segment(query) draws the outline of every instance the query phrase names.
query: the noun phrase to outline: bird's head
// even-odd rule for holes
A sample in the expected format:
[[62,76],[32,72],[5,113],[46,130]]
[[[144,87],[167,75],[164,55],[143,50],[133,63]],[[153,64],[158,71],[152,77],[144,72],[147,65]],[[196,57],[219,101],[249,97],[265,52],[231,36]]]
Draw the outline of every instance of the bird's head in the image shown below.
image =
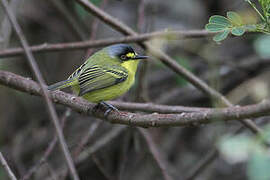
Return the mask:
[[117,59],[121,62],[123,63],[129,61],[144,59],[148,58],[148,56],[146,56],[138,55],[133,49],[130,45],[124,44],[116,44],[114,45],[113,45],[106,47],[108,54],[111,58]]

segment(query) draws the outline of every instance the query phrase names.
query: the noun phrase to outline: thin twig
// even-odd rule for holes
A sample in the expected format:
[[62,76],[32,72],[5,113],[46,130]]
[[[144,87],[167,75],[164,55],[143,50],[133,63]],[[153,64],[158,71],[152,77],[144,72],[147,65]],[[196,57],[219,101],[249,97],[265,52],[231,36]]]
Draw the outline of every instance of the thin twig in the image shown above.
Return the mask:
[[165,180],[172,180],[173,178],[169,175],[167,171],[168,171],[167,164],[163,158],[158,150],[158,146],[157,148],[151,136],[145,129],[139,128],[138,129],[138,130],[145,140],[147,145],[148,145],[149,150],[153,157],[153,158],[156,162]]
[[[30,49],[33,53],[42,52],[66,51],[73,50],[81,50],[89,48],[94,48],[106,46],[118,43],[126,43],[141,42],[150,40],[156,38],[163,38],[175,40],[178,39],[201,38],[211,36],[214,34],[210,33],[204,30],[190,30],[188,31],[163,31],[148,33],[143,34],[134,36],[129,36],[118,38],[110,38],[99,40],[92,41],[92,40],[78,42],[66,43],[49,44],[45,43],[40,45],[31,46]],[[21,48],[12,48],[8,49],[0,50],[0,57],[9,57],[23,55],[24,53],[23,49]]]
[[194,112],[203,112],[213,109],[211,108],[196,107],[178,106],[164,105],[149,103],[139,103],[125,102],[113,101],[109,101],[109,103],[113,105],[122,110],[135,111],[150,112],[155,113],[162,113],[166,114],[173,113]]
[[190,171],[187,176],[184,180],[192,180],[194,179],[206,169],[218,156],[218,150],[215,148],[212,149],[198,162],[196,164]]
[[[48,158],[53,151],[58,139],[56,134],[53,138],[53,139],[49,144],[47,148],[42,156],[38,162],[32,167],[29,170],[22,178],[22,180],[26,180],[30,178],[41,166],[42,164],[46,162]],[[69,116],[70,116],[71,111],[72,110],[68,108],[64,113],[61,119],[61,127],[63,130],[66,121]]]
[[[92,23],[91,30],[90,38],[89,41],[93,41],[96,37],[99,24],[99,20],[96,18],[95,18]],[[100,6],[101,9],[105,9],[103,8],[107,5],[108,1],[109,0],[103,0]],[[91,49],[88,49],[86,53],[86,57],[88,57],[93,53],[93,49],[89,48]]]
[[85,149],[78,157],[75,162],[78,163],[83,162],[84,160],[89,158],[89,156],[90,156],[106,145],[121,134],[126,128],[125,126],[119,126],[114,128],[98,140],[92,145]]
[[74,15],[70,13],[70,10],[68,10],[64,3],[64,1],[58,1],[52,0],[50,1],[57,10],[59,12],[63,15],[64,19],[70,26],[72,31],[76,34],[78,38],[82,40],[87,38],[86,34],[82,29],[79,22],[78,21],[74,16]]
[[77,147],[73,152],[73,155],[75,159],[76,159],[76,158],[81,152],[84,148],[85,146],[93,136],[96,132],[96,131],[100,126],[101,125],[100,121],[97,121],[93,123],[89,128],[89,129],[84,137],[82,138]]
[[144,32],[143,31],[143,29],[145,22],[145,0],[140,0],[138,7],[137,18],[138,16],[137,23],[137,28],[140,33]]
[[[88,159],[95,153],[109,143],[119,135],[127,128],[123,126],[119,127],[116,127],[114,128],[102,137],[99,139],[93,144],[87,148],[82,152],[75,158],[75,163],[78,164]],[[67,171],[67,169],[64,169],[61,173],[63,176],[64,178]]]
[[119,162],[120,162],[117,178],[119,180],[123,180],[123,177],[124,173],[129,173],[126,170],[126,168],[129,157],[128,151],[130,146],[131,137],[131,133],[134,133],[134,131],[132,131],[132,128],[127,128],[130,129],[126,131],[124,136],[123,137],[124,139],[122,144],[121,142],[122,149],[121,154],[119,158]]
[[[137,80],[138,84],[135,90],[135,101],[140,102],[146,102],[150,101],[148,94],[147,87],[147,80],[146,78],[149,61],[143,61],[140,63],[140,67],[138,71],[138,76]],[[145,22],[145,0],[140,0],[138,7],[137,18],[138,16],[137,23],[137,28],[140,33],[142,33]]]
[[104,166],[96,156],[94,153],[92,156],[91,156],[96,165],[103,175],[107,180],[115,180],[115,178],[108,172]]
[[[72,153],[73,158],[76,160],[76,159],[83,150],[86,145],[96,132],[99,127],[100,127],[101,123],[100,121],[95,121],[89,128],[85,136],[83,136],[79,143],[78,144],[78,145]],[[68,171],[65,171],[62,176],[62,179],[66,179],[67,174],[68,176]]]
[[4,157],[0,151],[0,160],[1,164],[4,168],[8,175],[11,180],[17,180],[17,179],[7,163]]
[[56,172],[54,170],[50,165],[49,163],[45,161],[44,163],[46,166],[50,175],[50,179],[53,180],[57,180]]
[[53,122],[58,136],[61,147],[62,152],[63,151],[65,159],[70,170],[72,176],[74,180],[79,180],[74,164],[72,160],[68,149],[65,141],[64,136],[61,130],[57,115],[53,105],[50,99],[49,98],[48,93],[44,86],[45,83],[32,53],[20,27],[13,13],[9,8],[7,0],[1,0],[2,4],[7,15],[16,33],[25,52],[26,58],[34,74],[38,81],[41,86],[41,91],[44,98],[49,112],[50,118]]
[[[0,24],[0,48],[6,48],[8,46],[12,32],[12,28],[9,20],[7,16],[5,16],[2,20],[2,22]],[[20,0],[11,0],[9,3],[10,8],[14,11],[12,12],[19,12],[17,11],[19,6],[21,2]]]

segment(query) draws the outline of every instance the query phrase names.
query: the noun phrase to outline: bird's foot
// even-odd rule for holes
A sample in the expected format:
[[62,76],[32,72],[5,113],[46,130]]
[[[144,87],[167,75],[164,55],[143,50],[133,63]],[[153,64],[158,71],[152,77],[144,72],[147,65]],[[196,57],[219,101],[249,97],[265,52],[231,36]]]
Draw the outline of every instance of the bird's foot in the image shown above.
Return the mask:
[[113,111],[114,111],[118,112],[119,110],[117,108],[110,104],[103,101],[100,102],[100,104],[99,102],[97,106],[101,106],[105,108],[105,112],[104,115],[106,118],[110,112]]

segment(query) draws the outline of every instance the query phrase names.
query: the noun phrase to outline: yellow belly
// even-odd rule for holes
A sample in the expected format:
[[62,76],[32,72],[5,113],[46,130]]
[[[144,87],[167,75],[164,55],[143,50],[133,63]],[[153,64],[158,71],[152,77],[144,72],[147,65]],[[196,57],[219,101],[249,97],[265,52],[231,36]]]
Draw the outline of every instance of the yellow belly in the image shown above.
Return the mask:
[[[94,103],[98,103],[102,101],[105,101],[114,99],[122,95],[130,89],[130,88],[134,83],[136,71],[139,61],[140,60],[137,60],[133,61],[127,61],[121,64],[122,66],[126,68],[129,73],[128,74],[128,78],[124,81],[118,84],[105,88],[93,91],[86,94],[82,96],[85,99],[89,101]],[[74,92],[78,94],[79,92],[79,86],[77,85],[72,87]]]
[[[129,90],[132,85],[134,84],[134,76],[132,77],[128,76],[128,77],[125,81],[115,85],[105,88],[97,90],[87,93],[84,95],[82,97],[87,100],[94,103],[98,103],[102,101],[105,101],[114,99],[122,95]],[[77,94],[79,93],[79,87],[77,86],[75,87],[73,87],[73,91]]]

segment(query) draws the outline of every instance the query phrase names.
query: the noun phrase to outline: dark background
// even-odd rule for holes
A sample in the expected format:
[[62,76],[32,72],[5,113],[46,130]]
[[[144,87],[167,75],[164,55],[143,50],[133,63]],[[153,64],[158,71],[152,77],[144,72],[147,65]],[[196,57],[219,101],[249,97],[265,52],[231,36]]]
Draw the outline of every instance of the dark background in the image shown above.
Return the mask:
[[[255,49],[257,40],[263,36],[259,34],[249,34],[242,37],[229,38],[220,44],[215,43],[209,38],[204,38],[187,40],[153,41],[153,45],[161,48],[177,61],[224,95],[228,95],[231,102],[243,105],[258,102],[268,95],[268,82],[269,74],[267,70],[270,64],[267,58],[262,58]],[[82,138],[87,140],[81,152],[90,152],[97,148],[96,153],[89,154],[78,163],[76,167],[82,179],[164,179],[160,170],[149,150],[148,145],[138,128],[110,124],[94,118],[84,116],[72,111],[69,115],[65,117],[66,107],[59,105],[55,105],[59,116],[66,119],[63,131],[72,155],[80,146]],[[41,158],[55,135],[55,130],[50,120],[43,100],[39,97],[32,96],[0,85],[0,150],[5,154],[9,164],[19,178],[24,176]],[[145,0],[93,0],[92,2],[123,22],[133,29],[142,33],[167,29],[172,30],[180,30],[203,29],[210,16],[216,14],[223,15],[230,10],[236,11],[248,18],[256,19],[253,10],[242,0]],[[93,39],[104,39],[114,37],[122,37],[122,35],[103,23],[96,19],[72,0],[65,1],[43,0],[11,0],[12,7],[30,45],[36,45],[46,43],[58,43],[79,41]],[[228,123],[217,123],[195,127],[151,128],[145,129],[151,136],[165,162],[168,173],[175,179],[181,179],[189,174],[192,168],[214,147],[216,140],[226,132],[231,132],[241,125],[237,121]],[[129,92],[117,100],[128,102],[151,102],[161,104],[208,107],[215,104],[206,96],[168,68],[163,65],[155,58],[150,58],[149,62],[140,65],[136,83]],[[98,49],[85,50],[35,53],[35,57],[44,78],[48,85],[66,78],[92,53]],[[244,163],[230,164],[220,156],[197,179],[231,179],[235,180],[246,179],[246,168]],[[51,153],[48,159],[38,168],[30,179],[49,179],[55,177],[61,179],[66,168],[65,161],[58,145]],[[9,58],[0,58],[0,69],[10,71],[25,77],[34,78],[24,56],[17,56]],[[0,50],[20,46],[17,37],[8,24],[3,10],[0,9],[0,34],[3,38],[0,42]],[[7,179],[4,171],[0,168],[0,179]],[[136,45],[132,44],[136,50],[144,54],[148,54]]]

